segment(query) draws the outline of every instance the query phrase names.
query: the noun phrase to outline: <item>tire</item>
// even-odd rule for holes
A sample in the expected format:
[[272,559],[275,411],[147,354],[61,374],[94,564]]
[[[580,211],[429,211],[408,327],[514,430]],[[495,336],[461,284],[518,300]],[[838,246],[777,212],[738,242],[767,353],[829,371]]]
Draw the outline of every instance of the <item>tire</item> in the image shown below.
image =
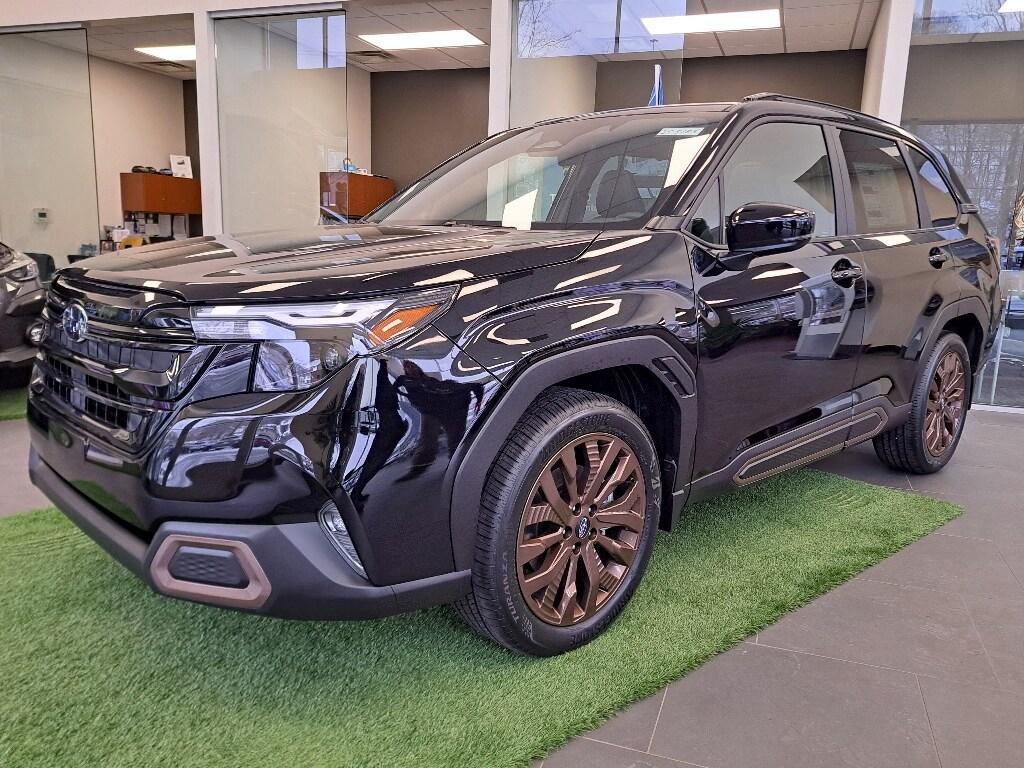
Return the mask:
[[[470,595],[455,604],[457,612],[476,632],[518,654],[549,657],[580,647],[595,638],[615,619],[634,593],[649,560],[658,522],[661,489],[656,450],[647,429],[633,412],[614,399],[582,390],[554,387],[541,395],[518,422],[492,465],[484,489],[479,516]],[[569,486],[570,465],[575,464],[575,497]]]
[[[921,376],[914,389],[910,416],[906,422],[875,437],[873,443],[878,458],[891,468],[914,474],[931,474],[943,468],[955,452],[961,436],[970,401],[972,380],[971,361],[966,347],[960,337],[954,334],[942,335],[929,357]],[[959,400],[958,418],[950,416],[950,403]],[[941,437],[936,440],[937,430],[941,425]]]

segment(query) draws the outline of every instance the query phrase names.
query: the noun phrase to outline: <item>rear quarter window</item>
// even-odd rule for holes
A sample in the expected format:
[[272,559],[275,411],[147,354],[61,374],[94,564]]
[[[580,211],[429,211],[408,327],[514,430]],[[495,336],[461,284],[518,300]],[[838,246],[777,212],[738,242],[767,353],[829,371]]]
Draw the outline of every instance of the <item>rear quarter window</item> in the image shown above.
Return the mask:
[[920,225],[912,179],[896,142],[882,137],[851,131],[840,131],[840,138],[850,179],[855,213],[855,233],[860,234],[882,233],[918,229]]

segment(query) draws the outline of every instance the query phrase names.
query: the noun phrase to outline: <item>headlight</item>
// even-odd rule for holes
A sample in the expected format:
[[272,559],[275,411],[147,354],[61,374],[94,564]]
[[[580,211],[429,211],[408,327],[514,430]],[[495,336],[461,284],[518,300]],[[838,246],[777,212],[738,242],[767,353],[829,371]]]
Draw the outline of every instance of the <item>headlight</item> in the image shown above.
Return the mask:
[[191,313],[193,331],[199,340],[259,342],[253,388],[259,391],[291,391],[307,389],[321,382],[353,357],[379,352],[407,337],[430,322],[446,309],[454,294],[454,289],[436,289],[429,291],[383,299],[290,304],[218,305],[193,307]]
[[27,258],[15,262],[15,266],[4,273],[5,277],[16,282],[24,282],[38,278],[39,273],[37,264],[32,260]]

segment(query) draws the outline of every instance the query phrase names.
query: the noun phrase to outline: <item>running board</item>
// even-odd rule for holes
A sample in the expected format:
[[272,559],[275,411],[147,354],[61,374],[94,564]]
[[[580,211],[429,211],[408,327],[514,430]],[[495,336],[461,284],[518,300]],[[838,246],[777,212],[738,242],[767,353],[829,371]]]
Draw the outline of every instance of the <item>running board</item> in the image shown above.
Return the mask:
[[732,481],[738,486],[744,486],[806,464],[812,463],[832,454],[840,452],[845,448],[870,439],[884,430],[889,420],[886,411],[881,407],[875,407],[853,417],[852,421],[844,420],[773,448],[769,451],[756,456],[744,463],[734,476]]

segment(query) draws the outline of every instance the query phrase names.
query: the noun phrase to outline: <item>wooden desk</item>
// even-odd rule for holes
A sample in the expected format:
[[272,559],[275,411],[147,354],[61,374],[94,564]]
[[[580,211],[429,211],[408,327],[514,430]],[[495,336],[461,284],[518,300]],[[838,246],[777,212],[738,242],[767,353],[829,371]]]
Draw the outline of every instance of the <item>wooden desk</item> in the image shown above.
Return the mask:
[[320,172],[320,187],[321,205],[327,207],[348,218],[355,219],[364,216],[389,199],[395,194],[396,188],[395,182],[387,177],[338,171],[338,172]]
[[138,213],[184,215],[200,215],[202,211],[200,184],[198,180],[148,173],[121,173],[120,178],[122,210],[128,215]]

